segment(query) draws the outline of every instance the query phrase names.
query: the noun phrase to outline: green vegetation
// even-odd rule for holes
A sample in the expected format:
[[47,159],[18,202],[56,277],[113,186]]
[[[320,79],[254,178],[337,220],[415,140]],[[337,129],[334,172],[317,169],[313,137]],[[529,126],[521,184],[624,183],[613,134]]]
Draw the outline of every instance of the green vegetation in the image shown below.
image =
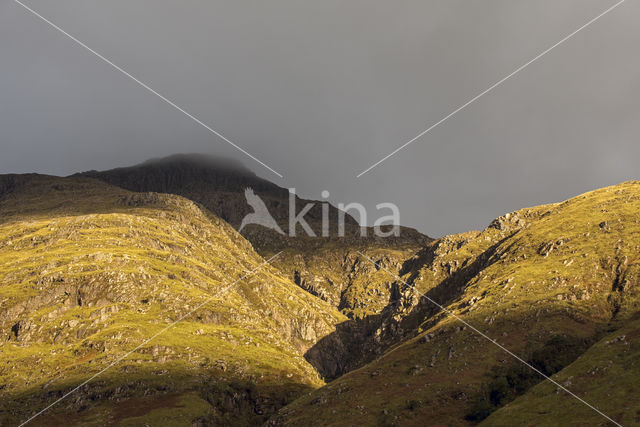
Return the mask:
[[[554,380],[582,398],[622,425],[637,425],[640,421],[640,398],[637,391],[637,386],[640,375],[640,322],[636,316],[620,328],[606,335],[570,364],[553,376]],[[606,419],[590,408],[549,382],[543,382],[534,387],[522,396],[493,413],[483,424],[491,426],[520,424],[527,425],[609,425]]]
[[[231,416],[238,424],[251,424],[268,416],[293,397],[323,384],[314,369],[302,358],[303,352],[345,318],[324,302],[304,292],[269,265],[230,226],[188,200],[175,196],[151,193],[135,194],[90,179],[26,176],[16,190],[0,198],[0,324],[5,338],[0,345],[0,412],[3,422],[11,424],[25,419],[88,378],[113,364],[109,369],[42,417],[43,422],[71,412],[80,424],[108,415],[118,422],[120,401],[139,398],[164,399],[165,395],[177,395],[172,417],[177,425],[189,419]],[[209,385],[218,384],[222,389],[239,381],[253,384],[254,391],[246,395],[225,391],[224,409]],[[161,408],[138,415],[134,404],[127,414],[127,426],[164,416]],[[232,416],[232,406],[253,406]],[[274,403],[256,411],[265,401]]]
[[[582,360],[592,368],[589,359],[599,344],[590,346],[608,332],[616,337],[640,309],[640,215],[640,182],[630,182],[582,195],[562,203],[521,210],[497,219],[486,230],[442,238],[430,244],[407,263],[411,267],[402,278],[492,339],[530,362],[546,373],[561,377]],[[530,416],[540,403],[552,414],[580,407],[580,415],[592,411],[586,421],[607,422],[599,414],[567,395],[554,411],[548,410],[558,398],[554,387],[526,369],[498,347],[437,308],[410,288],[404,288],[396,309],[391,310],[379,335],[392,337],[398,343],[375,361],[342,377],[281,410],[275,420],[285,425],[313,425],[374,424],[383,419],[401,425],[423,425],[425,420],[437,424],[460,424],[482,420],[500,425],[526,425],[529,419],[518,410],[524,407]],[[627,361],[608,371],[610,386],[600,386],[594,381],[586,390],[601,389],[598,393],[590,391],[585,397],[597,406],[597,396],[602,395],[613,416],[634,417],[640,406],[640,398],[626,386],[639,378],[629,364],[638,353],[629,352]],[[569,418],[545,418],[546,414],[537,413],[530,425],[562,424]],[[618,382],[629,393],[617,401],[610,398],[623,392],[612,392]],[[407,400],[424,402],[418,407],[408,405]],[[569,390],[578,386],[575,380],[570,380]],[[625,377],[623,365],[630,369],[629,377]]]
[[[606,419],[511,357],[495,344],[505,347],[624,425],[639,423],[640,333],[640,182],[630,182],[588,193],[558,204],[520,210],[497,219],[487,228],[418,244],[419,236],[391,242],[351,239],[300,240],[269,266],[231,226],[194,202],[169,194],[133,193],[87,178],[58,178],[33,175],[11,178],[0,196],[0,327],[5,337],[0,344],[0,423],[16,424],[92,376],[112,366],[39,419],[41,425],[178,425],[193,424],[254,425],[266,422],[276,425],[455,425],[466,424],[509,425],[606,424]],[[282,243],[254,233],[265,257]],[[314,366],[346,374],[325,385]],[[423,293],[491,339],[486,339],[421,296]]]
[[[290,277],[302,288],[335,306],[345,315],[350,318],[360,319],[380,313],[389,303],[394,278],[379,267],[371,264],[361,253],[374,260],[385,269],[398,273],[402,267],[403,263],[421,248],[412,238],[396,243],[385,243],[385,248],[373,239],[362,239],[358,237],[349,237],[323,240],[303,238],[307,245],[286,248],[278,259],[274,263],[285,275]],[[267,252],[263,255],[268,258],[273,252]]]
[[[528,390],[541,381],[541,375],[529,367],[517,361],[513,361],[508,366],[501,365],[495,366],[491,369],[490,376],[491,380],[487,383],[484,390],[473,399],[470,411],[464,418],[470,421],[482,421],[498,408],[503,406]],[[567,366],[577,358],[590,346],[591,342],[583,339],[561,336],[553,336],[541,347],[533,351],[531,357],[527,358],[526,362],[547,376],[551,376]]]

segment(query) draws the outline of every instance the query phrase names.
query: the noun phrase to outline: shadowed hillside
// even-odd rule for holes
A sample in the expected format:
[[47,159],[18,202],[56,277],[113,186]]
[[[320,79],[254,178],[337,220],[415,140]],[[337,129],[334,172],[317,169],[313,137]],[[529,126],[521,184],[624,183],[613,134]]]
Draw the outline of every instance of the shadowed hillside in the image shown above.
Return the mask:
[[[554,376],[555,381],[572,390],[576,390],[601,410],[623,425],[637,425],[640,421],[640,407],[637,388],[640,375],[640,324],[637,314],[632,321],[627,322],[620,328],[608,334],[569,365]],[[561,392],[552,384],[545,382],[534,387],[523,395],[492,414],[483,424],[489,426],[518,425],[548,425],[553,423],[564,425],[578,424],[585,425],[604,425],[603,419],[599,414],[566,393]]]

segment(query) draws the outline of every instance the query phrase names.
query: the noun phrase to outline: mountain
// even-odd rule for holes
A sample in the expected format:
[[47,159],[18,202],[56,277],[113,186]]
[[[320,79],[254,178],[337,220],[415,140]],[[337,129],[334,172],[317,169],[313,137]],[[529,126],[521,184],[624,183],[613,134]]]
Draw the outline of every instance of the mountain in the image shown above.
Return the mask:
[[[257,176],[237,161],[201,154],[178,154],[168,157],[149,160],[137,165],[104,171],[90,171],[73,175],[95,178],[131,191],[168,193],[180,195],[201,204],[238,230],[243,218],[252,211],[245,198],[245,189],[250,188],[263,200],[270,213],[285,233],[289,233],[289,190]],[[256,249],[269,246],[277,250],[293,241],[277,234],[266,233],[270,230],[250,226],[244,235],[252,239]],[[322,235],[322,211],[320,203],[316,201],[314,206],[304,217],[317,235]],[[338,222],[337,209],[329,204],[329,220],[333,226],[330,231],[335,235]],[[345,215],[345,226],[350,234],[360,230],[357,223],[351,216]],[[296,204],[299,210],[308,203],[314,202],[296,197]],[[301,229],[297,229],[298,234],[307,234]]]
[[[383,272],[377,272],[366,258],[375,258],[377,264],[398,273],[404,262],[433,239],[411,228],[400,227],[399,236],[380,237],[375,235],[373,228],[365,228],[366,236],[361,236],[361,227],[353,218],[345,214],[345,234],[341,236],[338,228],[339,210],[325,201],[304,200],[296,197],[296,215],[306,204],[313,204],[313,208],[304,217],[317,236],[311,236],[299,229],[294,238],[257,225],[250,225],[239,232],[252,243],[257,252],[265,258],[280,254],[272,263],[287,277],[303,289],[329,303],[351,320],[341,324],[331,338],[307,352],[305,356],[325,379],[331,380],[366,363],[386,350],[387,346],[372,339],[383,318],[377,316],[388,304],[396,287],[393,279]],[[143,192],[150,191],[177,194],[199,203],[235,227],[239,228],[245,215],[252,212],[245,197],[245,189],[250,188],[263,200],[270,213],[283,230],[288,234],[290,194],[288,190],[258,177],[238,163],[200,154],[179,154],[170,157],[150,160],[139,165],[100,172],[92,171],[74,175],[80,177],[91,177],[132,191]],[[322,204],[328,205],[329,221],[329,236],[322,237],[323,217]]]
[[[495,344],[502,345],[537,369],[556,380],[621,424],[637,424],[640,411],[640,396],[634,388],[640,372],[637,332],[640,307],[640,182],[629,182],[579,196],[562,203],[520,210],[497,219],[485,231],[464,233],[436,240],[406,262],[395,282],[401,291],[382,313],[382,328],[376,332],[376,341],[387,344],[388,350],[366,366],[350,372],[282,409],[269,423],[276,425],[424,425],[425,420],[437,425],[457,425],[485,421],[489,425],[543,425],[572,424],[610,424],[607,419],[547,381]],[[319,343],[332,340],[331,334]]]
[[[372,228],[366,228],[366,237],[361,237],[361,226],[345,212],[345,236],[338,236],[339,209],[325,201],[307,200],[295,197],[296,215],[308,204],[314,204],[304,218],[318,237],[309,237],[303,229],[298,229],[295,237],[284,236],[276,232],[257,225],[250,225],[240,231],[250,242],[258,252],[266,258],[282,251],[282,255],[273,261],[288,277],[304,289],[330,303],[349,317],[360,317],[380,311],[389,299],[391,284],[389,280],[371,282],[368,274],[363,277],[358,272],[357,264],[364,265],[360,252],[366,253],[391,267],[398,268],[403,260],[412,255],[432,239],[411,228],[401,227],[399,236],[376,237]],[[150,160],[134,166],[103,171],[91,171],[74,175],[95,178],[131,191],[144,192],[149,191],[181,195],[202,205],[237,229],[241,226],[242,219],[252,211],[245,197],[245,188],[251,188],[265,203],[266,207],[284,232],[288,234],[290,194],[288,190],[256,176],[238,162],[200,154],[179,154],[168,157]],[[329,237],[322,237],[323,217],[322,204],[328,206]],[[365,265],[365,274],[370,269]]]
[[288,401],[323,384],[315,370],[303,357],[304,352],[346,319],[333,307],[296,286],[262,258],[231,226],[195,202],[174,195],[154,193],[133,193],[90,178],[60,178],[33,174],[0,176],[0,328],[4,338],[0,347],[0,424],[13,425],[40,411],[91,376],[101,374],[37,419],[37,424],[151,424],[176,425],[206,422],[241,425],[259,423]]
[[256,225],[235,231],[249,209],[243,191],[250,186],[284,229],[288,222],[288,191],[258,178],[240,165],[213,159],[181,155],[112,171],[88,172],[64,178],[32,174],[0,176],[0,327],[6,339],[0,345],[0,423],[12,425],[28,418],[81,384],[80,388],[36,419],[40,425],[361,425],[606,425],[639,423],[640,396],[635,389],[640,374],[640,182],[633,181],[583,194],[563,202],[523,209],[497,218],[485,229],[433,239],[404,227],[399,237],[359,237],[360,226],[353,221],[346,236],[288,237]]

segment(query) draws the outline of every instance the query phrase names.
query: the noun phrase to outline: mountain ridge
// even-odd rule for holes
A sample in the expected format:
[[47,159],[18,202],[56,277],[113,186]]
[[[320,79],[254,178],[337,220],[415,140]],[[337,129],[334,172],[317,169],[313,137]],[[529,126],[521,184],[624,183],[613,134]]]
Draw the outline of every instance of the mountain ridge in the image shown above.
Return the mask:
[[[554,388],[539,375],[452,317],[441,312],[425,295],[548,375],[558,375],[558,381],[597,407],[603,404],[607,414],[623,424],[635,423],[635,410],[640,410],[640,399],[636,392],[616,401],[597,402],[570,386],[562,372],[585,355],[587,364],[594,365],[590,350],[598,342],[614,340],[621,328],[634,330],[631,323],[640,310],[640,245],[640,181],[631,181],[590,192],[560,203],[524,209],[500,217],[482,232],[469,232],[437,239],[409,262],[398,283],[408,283],[383,315],[389,320],[375,335],[380,342],[388,342],[387,350],[373,361],[340,377],[331,383],[283,408],[269,423],[276,425],[341,425],[354,423],[420,425],[427,419],[436,424],[459,424],[476,423],[486,418],[489,425],[530,424],[525,416],[519,416],[518,408],[527,408],[528,413],[536,412],[535,402],[542,402],[538,390],[550,391]],[[632,379],[640,376],[640,367],[632,353],[627,356],[626,368]],[[608,379],[614,385],[618,380],[630,391],[629,380],[620,377],[622,371],[610,369]],[[584,379],[580,386],[602,396],[608,387],[587,386]],[[587,419],[607,421],[583,404],[579,413],[592,412]],[[542,414],[535,418],[542,424],[554,424]],[[576,407],[570,395],[562,399]],[[550,396],[544,403],[545,407],[552,408]]]
[[[395,239],[346,237],[302,238],[292,245],[254,228],[245,238],[203,204],[187,197],[159,192],[130,191],[83,174],[65,178],[32,174],[0,176],[0,328],[8,339],[1,343],[0,377],[5,385],[0,413],[2,420],[17,421],[50,401],[133,345],[216,291],[226,277],[237,278],[279,253],[273,265],[242,281],[222,299],[215,296],[202,312],[153,345],[145,345],[123,361],[122,369],[79,391],[77,397],[41,418],[43,423],[57,424],[70,415],[72,423],[86,425],[200,424],[273,425],[423,425],[425,418],[436,424],[548,424],[550,419],[571,422],[554,403],[558,399],[587,421],[604,424],[607,420],[569,396],[557,393],[549,382],[434,305],[424,294],[622,424],[635,424],[640,402],[633,385],[640,376],[638,318],[640,311],[640,181],[632,181],[582,194],[562,202],[521,209],[493,220],[486,229],[432,239],[418,233]],[[200,190],[219,191],[223,179],[206,183]],[[137,167],[123,176],[126,182],[147,170]],[[185,183],[159,179],[159,190]],[[33,365],[41,370],[29,375],[23,367]],[[179,173],[195,182],[188,169]],[[620,384],[619,390],[603,384]]]
[[[375,256],[387,257],[389,262],[399,264],[400,258],[418,250],[433,239],[411,228],[400,227],[400,236],[377,237],[371,227],[366,227],[367,237],[360,237],[361,226],[346,213],[345,236],[338,235],[338,209],[325,201],[304,200],[296,197],[296,204],[298,211],[309,202],[315,206],[304,216],[318,237],[308,236],[304,230],[297,230],[295,237],[283,236],[272,230],[256,225],[248,225],[240,233],[251,242],[258,253],[267,258],[282,251],[282,255],[274,263],[292,280],[309,292],[329,302],[349,316],[356,317],[382,308],[389,296],[390,288],[388,283],[380,283],[365,290],[354,276],[347,260],[358,256],[357,251],[368,251],[372,255],[384,248],[390,248],[386,253]],[[97,179],[133,191],[153,191],[177,194],[199,203],[238,229],[244,216],[251,212],[244,195],[245,188],[252,188],[265,203],[270,213],[285,232],[289,232],[289,190],[278,186],[251,173],[235,175],[216,169],[219,159],[204,155],[176,155],[148,161],[137,165],[100,172],[94,171],[71,175]],[[322,203],[329,206],[330,233],[329,237],[322,237]],[[362,309],[364,304],[369,304],[369,310]],[[374,310],[373,299],[379,300]]]

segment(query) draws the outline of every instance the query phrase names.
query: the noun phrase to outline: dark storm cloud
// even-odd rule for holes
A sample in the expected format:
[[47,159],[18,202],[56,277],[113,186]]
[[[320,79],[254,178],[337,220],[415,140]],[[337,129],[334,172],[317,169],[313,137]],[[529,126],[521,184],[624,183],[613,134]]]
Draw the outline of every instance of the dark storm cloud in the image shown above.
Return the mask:
[[637,160],[640,156],[640,61],[635,53],[640,39],[640,4],[629,1],[362,178],[355,175],[613,4],[599,0],[545,1],[258,1],[150,1],[30,0],[29,5],[286,176],[278,178],[10,1],[0,3],[0,173],[34,171],[57,174],[126,165],[175,152],[201,152],[237,157],[258,173],[282,186],[296,187],[303,196],[319,199],[321,190],[330,190],[332,202],[364,202],[373,214],[377,202],[394,202],[400,206],[403,222],[434,236],[481,227],[502,213],[529,205],[557,201],[587,190],[640,177]]

